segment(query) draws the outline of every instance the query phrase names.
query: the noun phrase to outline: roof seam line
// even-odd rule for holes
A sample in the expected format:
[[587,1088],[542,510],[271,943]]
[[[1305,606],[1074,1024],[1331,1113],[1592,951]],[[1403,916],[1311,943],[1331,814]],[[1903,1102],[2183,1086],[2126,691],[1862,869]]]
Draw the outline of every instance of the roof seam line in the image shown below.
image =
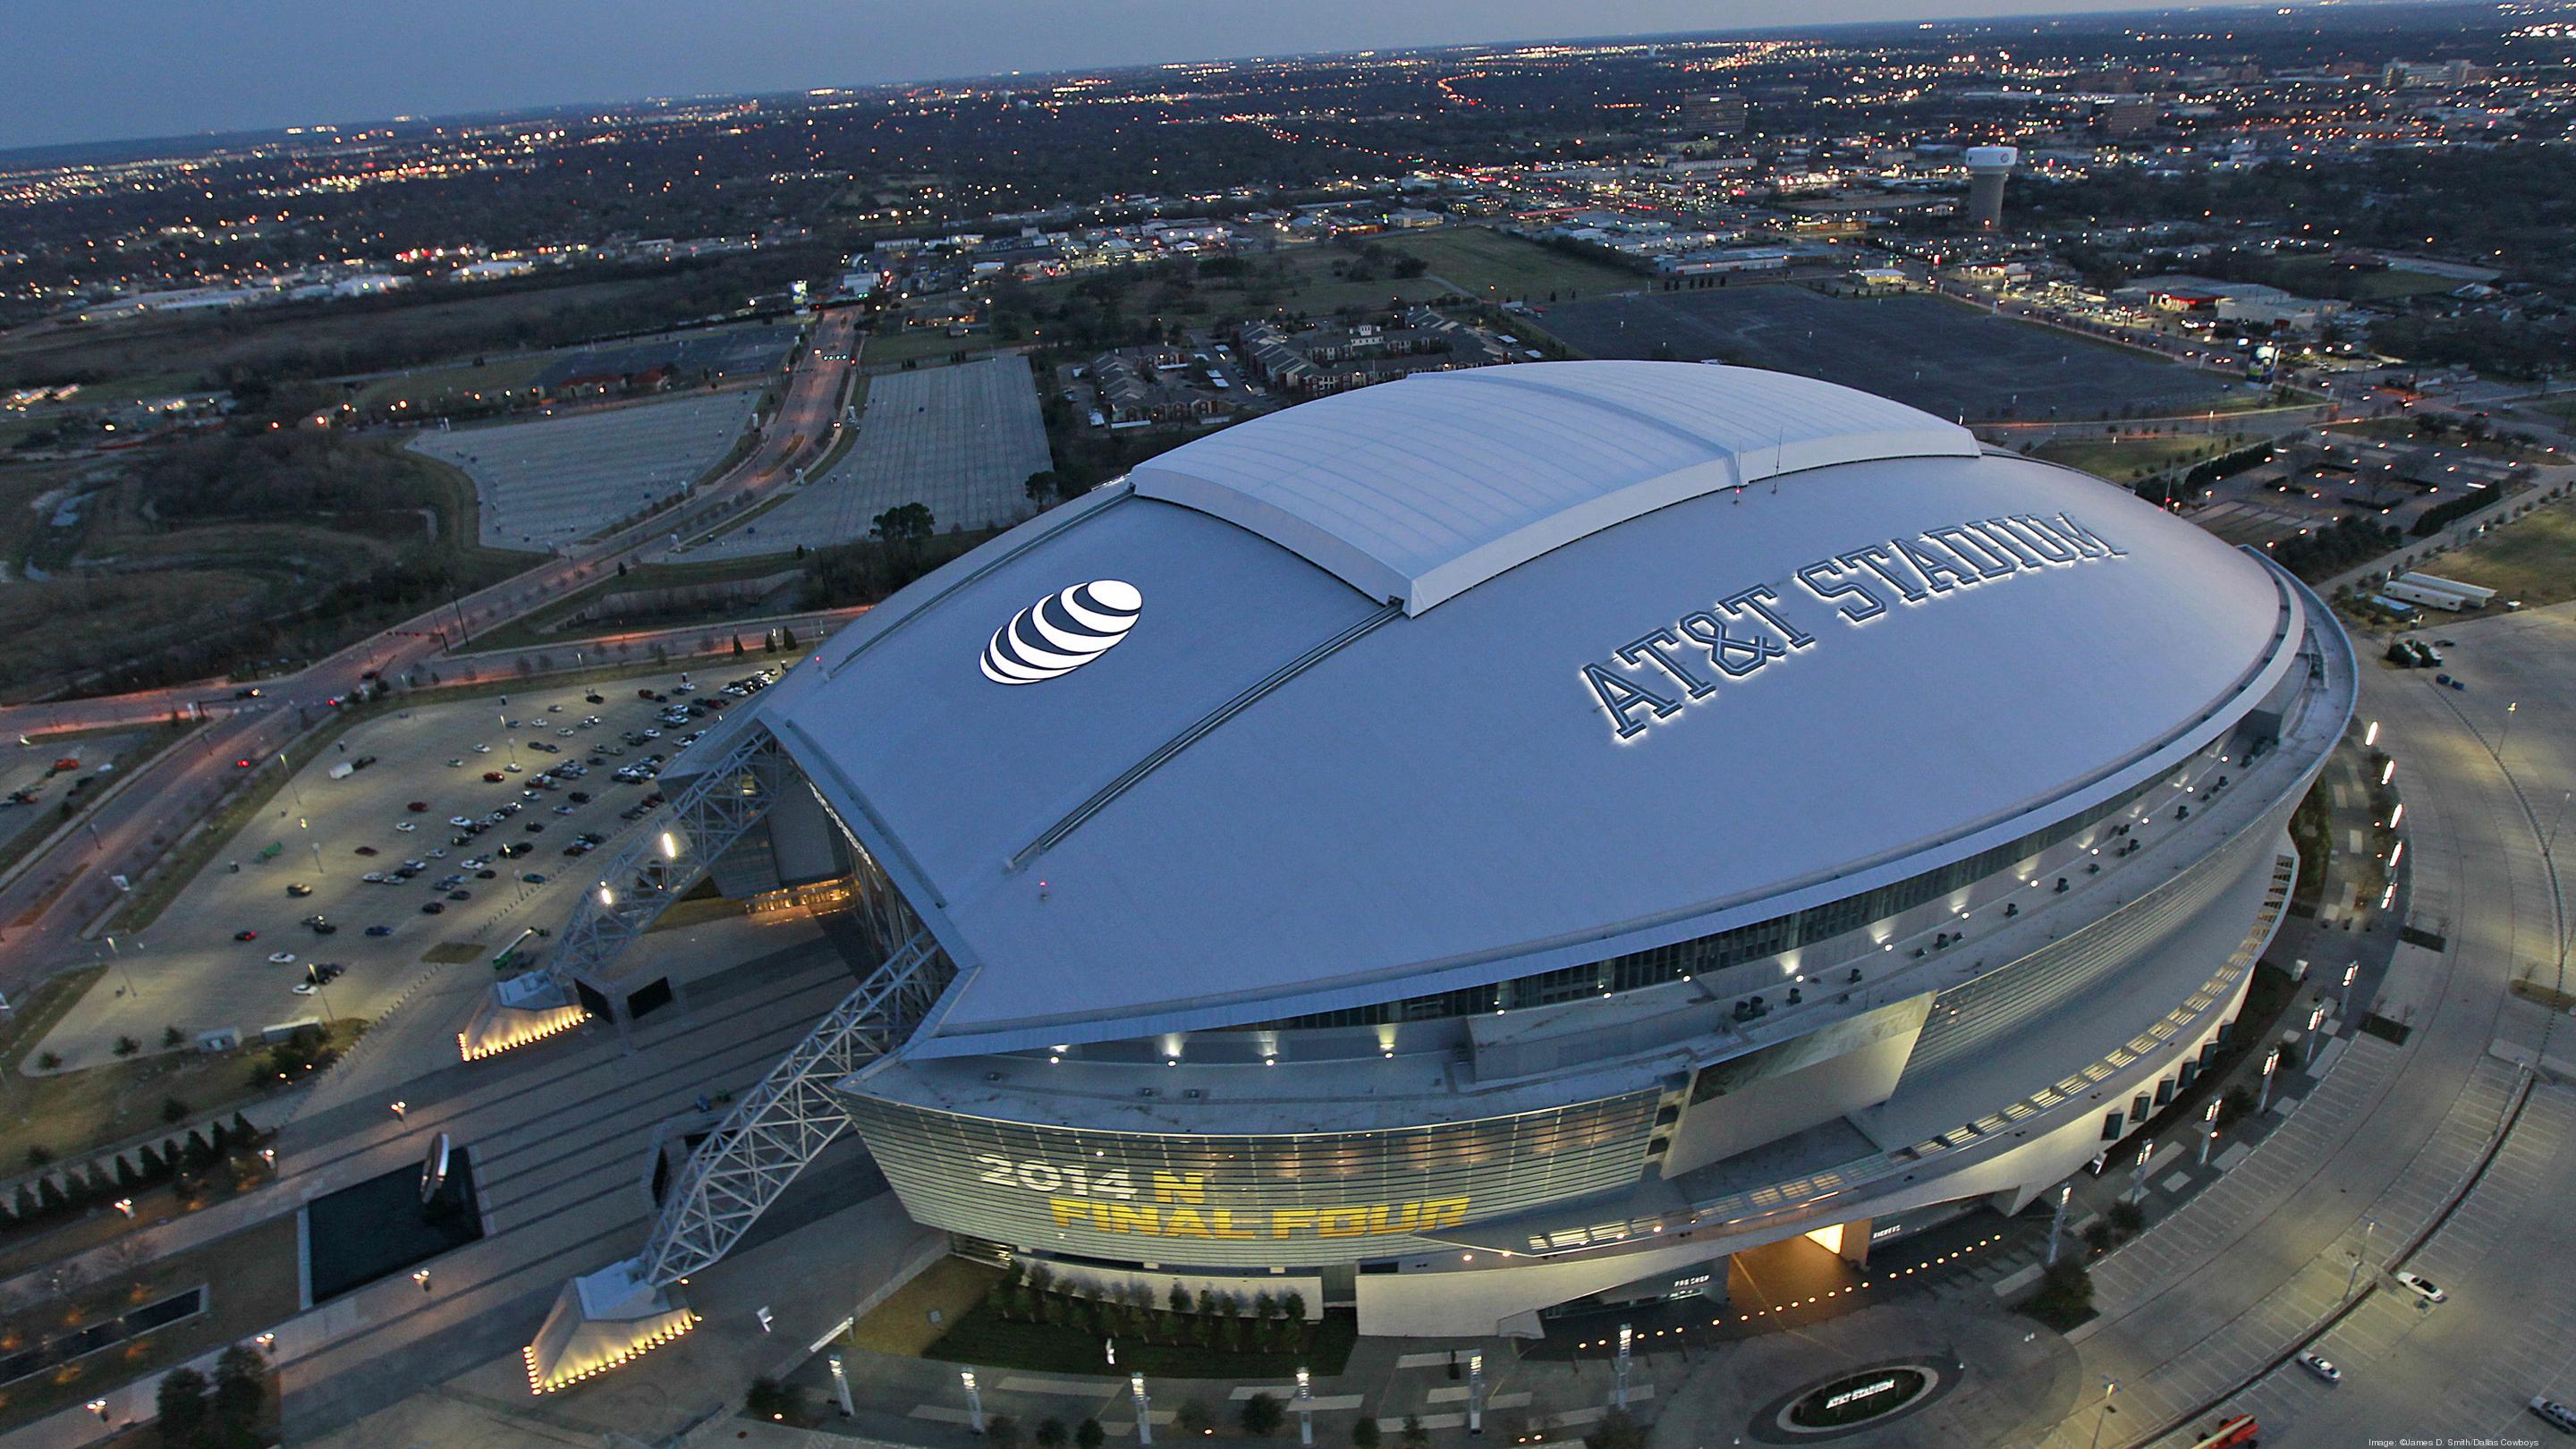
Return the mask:
[[1257,681],[1178,734],[1111,781],[1010,859],[1006,870],[1016,872],[1061,841],[1147,775],[1299,673],[1388,622],[1405,614],[1402,603],[1388,603]]

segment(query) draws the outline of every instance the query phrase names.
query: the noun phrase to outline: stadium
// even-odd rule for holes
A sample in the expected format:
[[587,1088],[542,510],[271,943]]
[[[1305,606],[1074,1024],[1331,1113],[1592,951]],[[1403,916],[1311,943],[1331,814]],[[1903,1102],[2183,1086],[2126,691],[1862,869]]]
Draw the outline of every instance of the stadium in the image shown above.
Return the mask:
[[[879,963],[853,998],[687,1159],[668,1162],[662,1225],[620,1282],[643,1290],[710,1262],[835,1132],[852,1127],[910,1214],[972,1255],[1017,1255],[1074,1276],[1280,1292],[1354,1310],[1364,1334],[1538,1334],[1563,1309],[1725,1290],[1729,1256],[1801,1236],[1849,1258],[1982,1205],[2013,1212],[2137,1131],[2228,1035],[2296,872],[2286,821],[2350,719],[2355,665],[2328,610],[2291,576],[2091,477],[1979,445],[1966,430],[1882,398],[1786,374],[1697,364],[1577,361],[1428,375],[1310,403],[1192,441],[974,551],[876,608],[681,757],[665,784],[724,893],[822,892]],[[670,997],[615,970],[612,927],[683,883],[676,866],[601,895],[557,975],[588,1012],[625,1018]]]

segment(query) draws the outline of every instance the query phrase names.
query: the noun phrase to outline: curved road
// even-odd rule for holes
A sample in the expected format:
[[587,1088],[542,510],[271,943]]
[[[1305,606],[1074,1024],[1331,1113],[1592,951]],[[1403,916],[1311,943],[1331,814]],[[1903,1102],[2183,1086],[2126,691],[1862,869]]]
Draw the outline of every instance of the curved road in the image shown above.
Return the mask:
[[852,313],[825,313],[812,330],[780,408],[753,453],[682,506],[344,648],[295,675],[262,684],[262,699],[213,698],[205,685],[186,685],[94,699],[0,709],[0,730],[33,738],[55,732],[158,723],[195,710],[210,718],[198,735],[145,767],[93,811],[87,825],[20,865],[0,888],[0,990],[16,991],[91,955],[78,933],[110,905],[118,892],[111,875],[136,876],[187,824],[210,811],[246,770],[259,768],[323,715],[329,700],[356,691],[370,673],[394,674],[438,658],[449,642],[516,618],[588,584],[600,571],[670,533],[713,522],[723,511],[754,501],[793,475],[793,465],[825,446],[837,419],[857,339]]

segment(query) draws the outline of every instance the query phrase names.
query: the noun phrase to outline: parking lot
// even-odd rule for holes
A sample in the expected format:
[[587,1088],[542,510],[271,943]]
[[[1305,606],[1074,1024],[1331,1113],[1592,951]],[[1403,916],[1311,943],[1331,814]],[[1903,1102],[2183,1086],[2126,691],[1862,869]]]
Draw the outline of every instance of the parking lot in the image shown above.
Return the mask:
[[[739,704],[722,691],[753,673],[749,663],[684,674],[674,672],[590,687],[557,686],[401,711],[356,725],[279,789],[260,818],[240,833],[146,930],[99,949],[111,969],[44,1041],[70,1067],[103,1062],[121,1035],[158,1051],[174,1026],[187,1043],[200,1031],[231,1027],[252,1040],[262,1027],[324,1016],[377,1016],[433,964],[474,971],[531,927],[551,931],[660,796],[650,777],[721,709]],[[693,705],[703,713],[680,724],[663,712]],[[280,770],[273,758],[243,768]]]
[[686,551],[689,558],[741,557],[832,545],[866,537],[877,514],[908,502],[929,506],[938,527],[1008,525],[1031,511],[1025,480],[1051,463],[1033,377],[1026,359],[1013,354],[959,365],[888,374],[872,379],[856,442],[833,468],[739,528]]
[[1924,295],[1834,299],[1797,285],[1753,285],[1690,292],[1609,297],[1543,308],[1539,324],[1569,346],[1592,357],[1694,361],[1713,359],[1809,376],[1887,396],[1947,418],[1975,421],[2106,417],[2128,407],[2151,411],[2208,406],[2232,390],[2216,375]]
[[488,546],[542,550],[577,541],[659,499],[679,492],[721,462],[742,434],[760,394],[756,389],[743,389],[478,428],[422,432],[409,444],[414,450],[457,466],[474,479],[480,503],[480,538]]

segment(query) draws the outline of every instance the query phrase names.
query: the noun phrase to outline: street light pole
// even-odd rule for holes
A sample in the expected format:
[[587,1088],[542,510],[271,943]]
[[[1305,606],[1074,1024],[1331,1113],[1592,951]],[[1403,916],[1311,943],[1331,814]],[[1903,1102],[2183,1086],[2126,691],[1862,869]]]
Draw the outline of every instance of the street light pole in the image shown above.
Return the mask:
[[2045,1264],[2052,1267],[2058,1259],[2061,1235],[2067,1219],[2071,1202],[2072,1184],[2069,1182],[2061,1185],[2056,1206],[2051,1218]]
[[2267,1054],[2262,1071],[2262,1077],[2257,1109],[2258,1115],[2267,1110],[2274,1073],[2279,1064],[2281,1053],[2276,1046]]
[[2359,1272],[2378,1225],[2375,1218],[2365,1216],[2365,1242],[2354,1249],[2352,1266],[2349,1272],[2344,1296],[2348,1300],[2355,1290]]
[[1634,1332],[1631,1325],[1622,1323],[1619,1327],[1614,1404],[1617,1409],[1624,1411],[1629,1407],[1629,1390]]
[[1296,1370],[1296,1406],[1300,1421],[1300,1444],[1310,1449],[1313,1443],[1311,1377],[1309,1368],[1301,1367]]
[[979,1436],[985,1433],[986,1425],[975,1371],[971,1368],[961,1370],[960,1377],[967,1402],[971,1432]]
[[1150,1446],[1152,1442],[1150,1403],[1145,1378],[1140,1370],[1130,1374],[1130,1387],[1135,1407],[1139,1446]]
[[2106,1424],[2108,1416],[2116,1411],[2111,1402],[2117,1388],[2116,1380],[2104,1376],[2105,1391],[2091,1442],[2091,1449],[2098,1449],[2103,1428]]
[[2216,1124],[2222,1102],[2214,1096],[2208,1103],[2203,1114],[2203,1120],[2205,1128],[2199,1154],[2199,1165],[2207,1166],[2212,1144],[2218,1135]]

